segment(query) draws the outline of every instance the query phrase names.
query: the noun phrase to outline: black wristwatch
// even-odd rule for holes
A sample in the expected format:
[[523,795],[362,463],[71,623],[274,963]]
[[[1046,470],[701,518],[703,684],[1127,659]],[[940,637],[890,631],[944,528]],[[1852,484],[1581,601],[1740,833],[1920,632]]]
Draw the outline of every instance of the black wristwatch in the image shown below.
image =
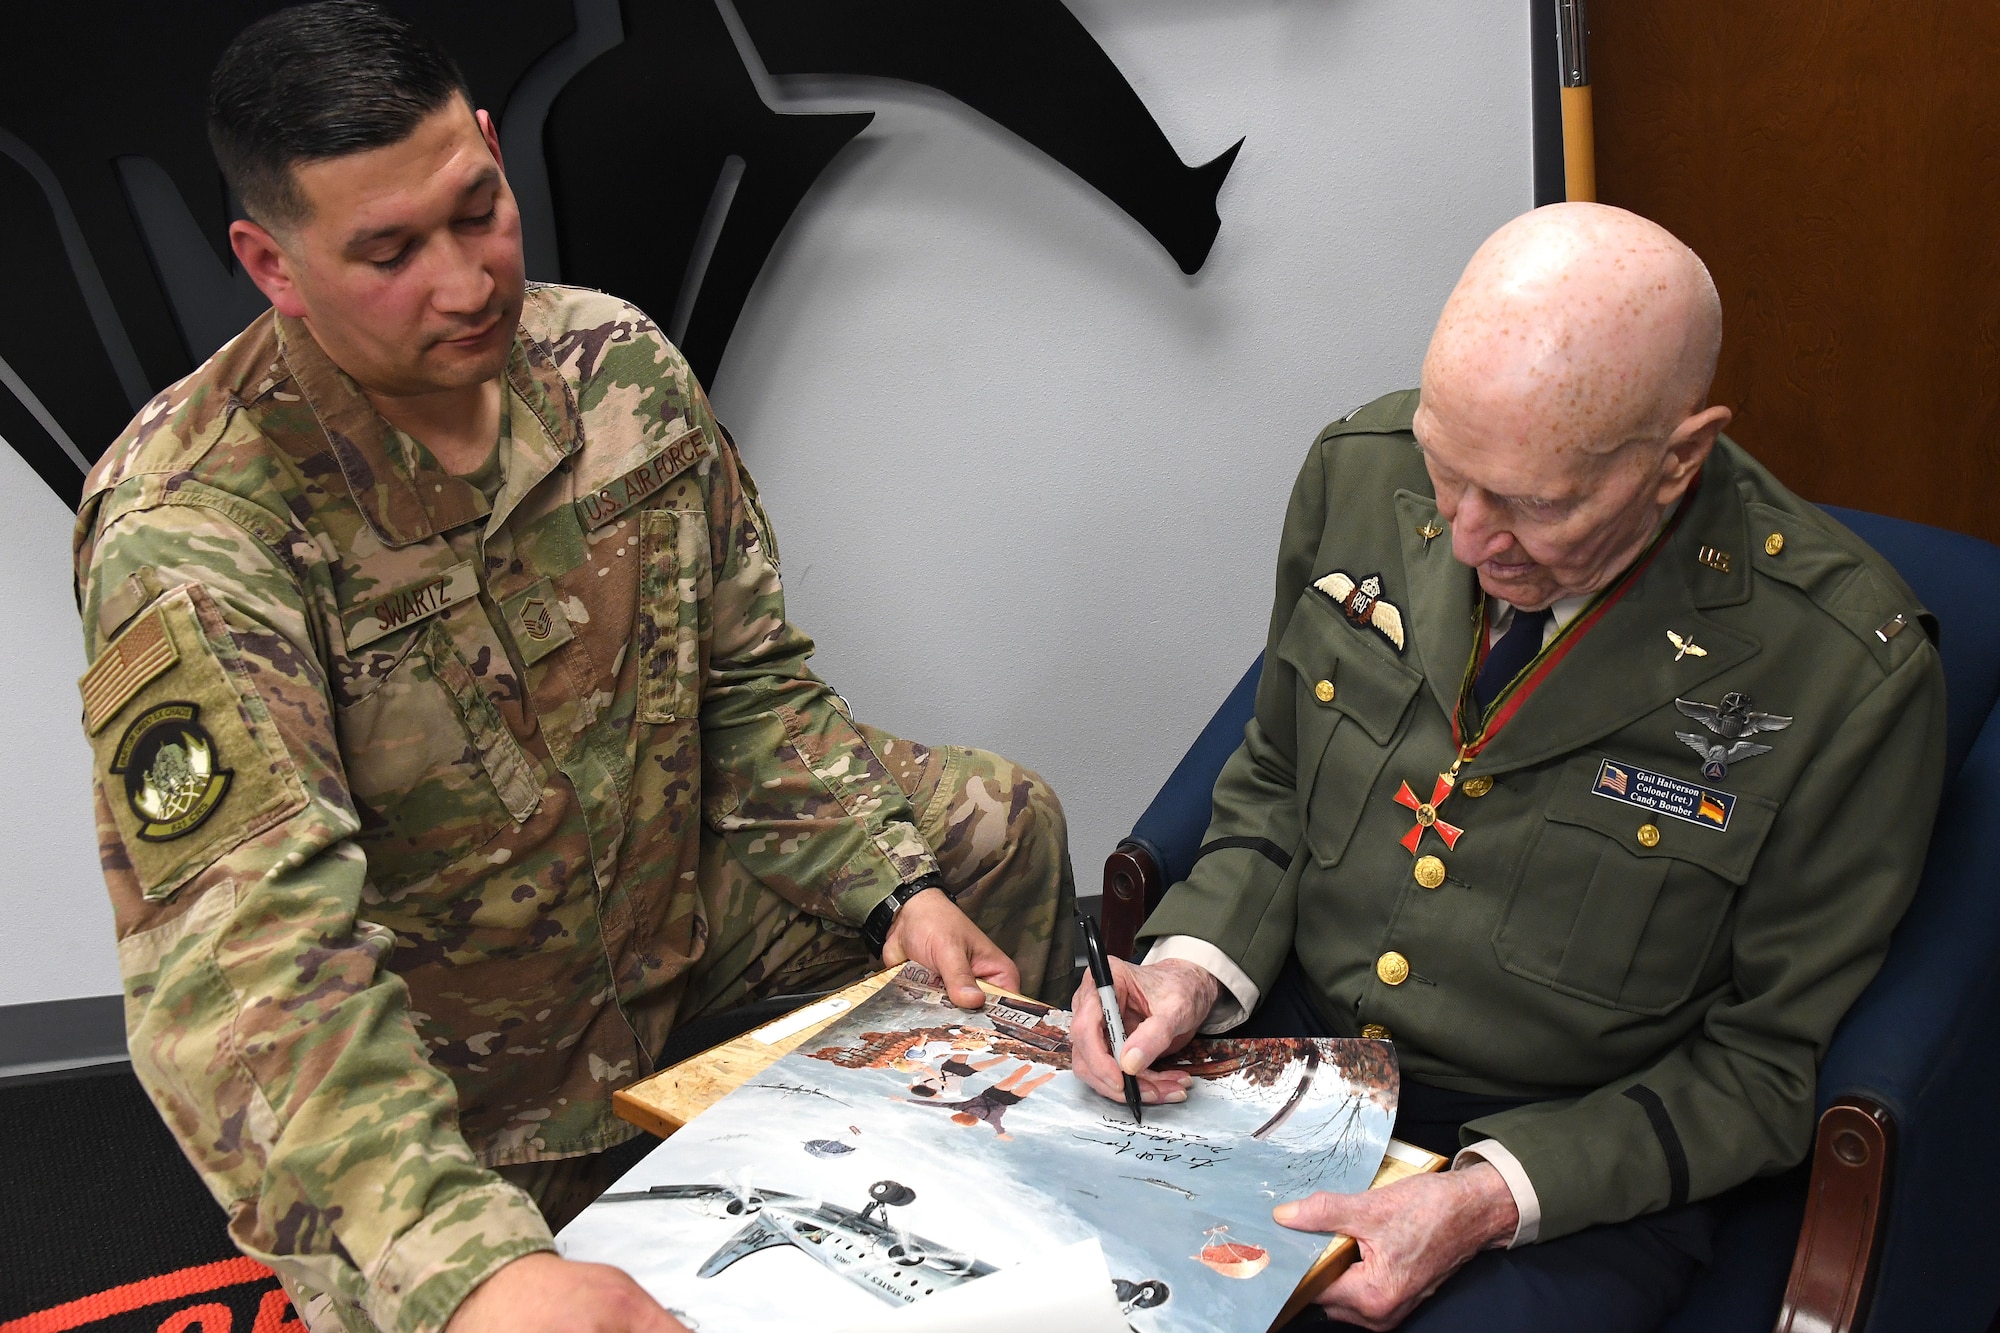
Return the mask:
[[873,953],[880,956],[886,947],[886,942],[896,916],[909,900],[927,889],[936,888],[942,889],[942,876],[934,873],[898,886],[874,908],[861,926],[861,936]]

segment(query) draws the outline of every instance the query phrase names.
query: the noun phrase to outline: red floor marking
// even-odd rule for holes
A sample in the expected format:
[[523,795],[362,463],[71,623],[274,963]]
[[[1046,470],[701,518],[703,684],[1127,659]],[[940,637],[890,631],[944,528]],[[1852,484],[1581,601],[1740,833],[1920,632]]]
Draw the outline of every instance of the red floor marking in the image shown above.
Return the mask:
[[227,1260],[190,1267],[114,1288],[0,1324],[0,1333],[60,1333],[151,1305],[229,1287],[274,1278],[272,1271],[253,1259],[241,1256]]

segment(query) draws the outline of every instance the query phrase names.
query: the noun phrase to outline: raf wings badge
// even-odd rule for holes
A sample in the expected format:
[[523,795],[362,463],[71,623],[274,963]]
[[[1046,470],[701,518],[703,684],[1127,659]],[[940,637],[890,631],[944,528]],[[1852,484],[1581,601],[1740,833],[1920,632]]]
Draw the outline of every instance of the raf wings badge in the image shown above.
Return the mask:
[[1680,712],[1702,724],[1716,739],[1693,732],[1675,732],[1676,737],[1702,757],[1702,773],[1714,781],[1726,776],[1728,765],[1769,752],[1773,747],[1747,739],[1761,732],[1782,730],[1793,723],[1792,717],[1751,710],[1748,695],[1732,690],[1724,695],[1719,705],[1676,698],[1675,705]]
[[1405,645],[1405,633],[1401,611],[1381,597],[1382,583],[1379,574],[1371,574],[1357,583],[1345,572],[1335,571],[1315,581],[1312,586],[1333,600],[1348,620],[1357,627],[1376,629],[1401,653]]

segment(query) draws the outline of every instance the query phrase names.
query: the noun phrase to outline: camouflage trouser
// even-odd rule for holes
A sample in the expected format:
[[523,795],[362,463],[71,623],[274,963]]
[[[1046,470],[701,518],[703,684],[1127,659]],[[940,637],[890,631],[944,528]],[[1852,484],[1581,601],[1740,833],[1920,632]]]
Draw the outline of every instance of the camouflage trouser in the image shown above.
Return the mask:
[[[1054,792],[1038,775],[988,751],[953,746],[926,747],[861,724],[860,729],[912,802],[920,831],[935,852],[946,887],[961,908],[1017,963],[1024,993],[1061,1005],[1070,998],[1074,968],[1072,925],[1075,892],[1063,812]],[[766,887],[737,861],[718,837],[704,841],[701,884],[710,924],[706,952],[693,969],[677,1021],[685,1023],[758,999],[833,989],[860,979],[881,966],[854,929],[810,915]],[[558,1229],[656,1144],[648,1137],[636,1143],[588,1157],[499,1168],[501,1174],[530,1193]]]

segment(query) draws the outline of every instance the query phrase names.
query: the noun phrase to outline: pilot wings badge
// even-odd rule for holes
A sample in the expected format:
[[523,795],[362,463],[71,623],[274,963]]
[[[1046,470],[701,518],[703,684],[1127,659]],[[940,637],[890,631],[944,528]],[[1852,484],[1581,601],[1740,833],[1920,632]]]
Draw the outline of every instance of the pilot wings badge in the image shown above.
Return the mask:
[[1718,705],[1676,698],[1675,705],[1679,711],[1702,724],[1716,739],[1694,732],[1675,732],[1676,737],[1702,757],[1702,774],[1715,781],[1726,775],[1728,765],[1769,752],[1773,747],[1747,739],[1761,732],[1781,730],[1792,725],[1793,717],[1751,710],[1749,697],[1742,692],[1732,691],[1725,694]]
[[1347,573],[1335,571],[1313,582],[1312,586],[1333,600],[1348,620],[1357,627],[1372,628],[1382,634],[1400,654],[1405,646],[1405,631],[1400,610],[1381,597],[1382,583],[1379,574],[1371,574],[1357,584]]

